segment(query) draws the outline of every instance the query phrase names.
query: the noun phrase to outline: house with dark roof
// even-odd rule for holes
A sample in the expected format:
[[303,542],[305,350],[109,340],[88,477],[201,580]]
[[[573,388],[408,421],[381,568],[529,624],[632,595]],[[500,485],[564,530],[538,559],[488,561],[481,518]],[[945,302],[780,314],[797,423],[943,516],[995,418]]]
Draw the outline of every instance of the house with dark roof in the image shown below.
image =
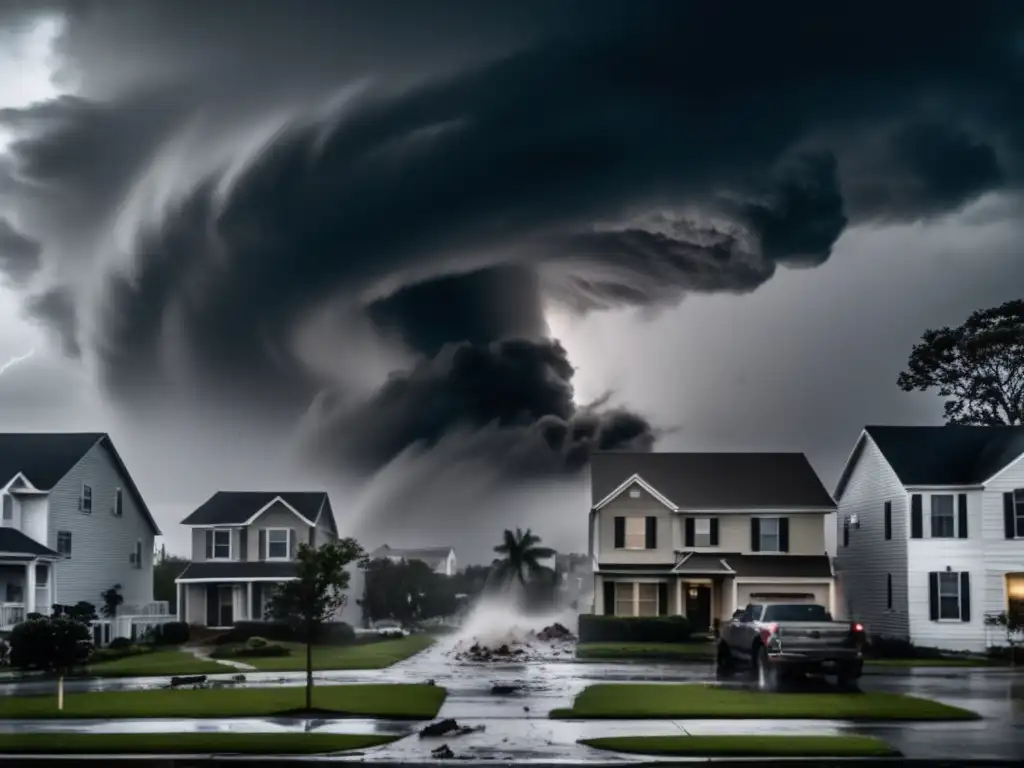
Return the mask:
[[[278,492],[218,491],[181,522],[192,529],[191,562],[177,579],[179,620],[192,624],[216,628],[227,628],[240,621],[262,621],[273,590],[283,582],[296,578],[295,558],[300,542],[316,547],[338,538],[337,525],[327,492]],[[361,572],[354,568],[352,590],[358,591],[354,578]]]
[[394,562],[417,560],[427,565],[435,573],[452,577],[457,571],[457,565],[455,553],[453,547],[411,548],[393,548],[386,544],[373,551],[370,555],[371,559],[388,559]]
[[119,583],[125,607],[153,605],[153,562],[154,538],[161,533],[143,498],[109,436],[103,433],[4,433],[0,435],[0,501],[2,505],[2,525],[0,529],[0,630],[8,630],[34,612],[49,614],[55,606],[72,605],[82,600],[99,606],[102,593]]
[[864,623],[869,633],[908,640],[917,645],[959,651],[979,651],[990,645],[1005,645],[1005,633],[984,623],[987,616],[1009,611],[1024,619],[1024,426],[866,426],[860,434],[836,487],[838,538],[836,565],[851,617]]
[[711,631],[716,621],[728,620],[736,610],[759,600],[807,601],[825,605],[835,613],[838,606],[831,562],[826,549],[825,520],[835,513],[835,503],[802,453],[660,453],[598,452],[590,462],[591,507],[588,534],[594,573],[594,613],[609,615],[686,615],[697,631]]

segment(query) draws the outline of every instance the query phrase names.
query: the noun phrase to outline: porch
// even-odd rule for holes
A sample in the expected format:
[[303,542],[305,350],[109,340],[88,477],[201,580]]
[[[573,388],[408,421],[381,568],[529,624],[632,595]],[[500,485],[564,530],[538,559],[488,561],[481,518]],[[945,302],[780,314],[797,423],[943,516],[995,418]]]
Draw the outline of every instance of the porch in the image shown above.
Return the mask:
[[237,622],[264,621],[267,608],[274,590],[286,580],[250,579],[246,580],[199,582],[178,582],[178,620],[197,625],[218,629],[233,627]]
[[13,562],[9,560],[0,564],[0,631],[11,631],[16,624],[23,622],[28,615],[34,613],[50,614],[54,602],[53,581],[53,562],[34,560]]

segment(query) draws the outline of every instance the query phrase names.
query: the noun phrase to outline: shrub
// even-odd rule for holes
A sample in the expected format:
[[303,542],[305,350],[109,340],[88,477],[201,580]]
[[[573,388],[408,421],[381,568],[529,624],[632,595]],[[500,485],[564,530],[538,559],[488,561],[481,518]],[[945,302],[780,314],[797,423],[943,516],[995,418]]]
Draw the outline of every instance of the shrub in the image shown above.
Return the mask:
[[132,641],[128,638],[120,637],[112,639],[108,646],[111,650],[118,651],[124,650],[130,648],[132,645]]
[[190,638],[190,629],[188,624],[184,622],[170,622],[158,626],[153,636],[153,643],[161,645],[180,645],[188,642]]
[[[228,631],[216,638],[215,642],[219,645],[228,645],[244,643],[253,637],[259,637],[271,642],[301,642],[305,640],[290,625],[280,622],[239,622]],[[335,645],[351,644],[355,638],[355,633],[351,626],[343,622],[332,622],[321,626],[319,635],[314,642]]]
[[870,636],[865,652],[869,657],[883,659],[894,658],[917,659],[933,659],[949,654],[939,649],[919,646],[915,646],[908,639],[885,636]]
[[1024,647],[1018,645],[1012,648],[1012,654],[1010,646],[992,646],[987,649],[987,654],[990,659],[1001,661],[1010,662],[1016,665],[1024,664]]
[[579,616],[579,642],[687,642],[691,633],[691,627],[686,617],[678,616],[644,617],[622,617],[584,614]]
[[260,658],[280,657],[290,655],[291,651],[288,647],[275,643],[267,643],[263,645],[254,647],[247,642],[243,645],[237,645],[223,646],[212,653],[211,657],[217,659]]
[[257,649],[266,647],[268,644],[268,642],[264,637],[255,636],[248,639],[246,643],[246,647],[252,649]]
[[93,649],[90,631],[87,626],[63,616],[40,617],[23,621],[14,627],[10,639],[10,662],[12,666],[23,669],[36,669],[62,672],[76,666],[87,662]]

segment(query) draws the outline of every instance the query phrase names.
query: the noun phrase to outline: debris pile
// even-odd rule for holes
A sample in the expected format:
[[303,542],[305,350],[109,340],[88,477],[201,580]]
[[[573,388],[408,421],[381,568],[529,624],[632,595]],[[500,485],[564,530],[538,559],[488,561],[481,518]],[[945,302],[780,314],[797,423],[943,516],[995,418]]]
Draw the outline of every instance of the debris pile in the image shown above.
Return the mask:
[[521,662],[550,660],[561,657],[571,656],[576,638],[570,630],[560,623],[553,623],[536,632],[515,627],[495,638],[488,645],[475,636],[470,640],[468,645],[464,642],[456,645],[450,652],[456,662]]
[[570,630],[563,625],[557,622],[546,627],[536,634],[537,639],[545,642],[560,641],[566,641],[573,642],[577,639]]
[[485,726],[470,727],[468,726],[460,726],[457,721],[451,718],[447,718],[434,723],[430,724],[421,729],[419,734],[420,738],[424,738],[439,737],[449,735],[456,736],[460,736],[483,731]]

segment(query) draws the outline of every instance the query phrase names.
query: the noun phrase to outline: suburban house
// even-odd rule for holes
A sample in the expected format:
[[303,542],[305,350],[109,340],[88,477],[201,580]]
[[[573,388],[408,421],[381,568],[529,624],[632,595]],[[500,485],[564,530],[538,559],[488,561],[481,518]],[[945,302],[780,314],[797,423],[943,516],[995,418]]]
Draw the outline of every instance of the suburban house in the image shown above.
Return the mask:
[[100,607],[102,593],[118,584],[124,601],[118,614],[160,614],[159,605],[153,602],[153,553],[155,536],[161,533],[109,436],[102,433],[0,433],[0,498],[2,505],[0,544],[0,630],[9,630],[31,613],[51,614],[55,607],[85,601]]
[[453,576],[458,571],[454,549],[450,547],[422,548],[392,548],[386,544],[373,551],[370,555],[370,559],[388,559],[394,562],[418,560],[426,564],[435,573],[447,576]]
[[[178,587],[178,618],[190,624],[226,629],[241,621],[262,621],[274,587],[296,577],[295,556],[300,542],[316,547],[338,538],[338,530],[327,492],[279,492],[219,491],[183,520],[182,524],[192,528],[191,562],[175,581]],[[354,566],[348,569],[353,579],[360,570]]]
[[835,503],[802,453],[658,453],[598,452],[590,462],[591,506],[589,521],[590,552],[594,570],[594,613],[630,616],[685,615],[698,632],[709,631],[745,605],[762,600],[807,601],[825,605],[835,614],[840,607],[830,559],[826,553],[825,520],[835,512]]
[[864,623],[869,633],[903,639],[920,646],[978,652],[987,646],[1005,644],[1005,633],[985,625],[985,617],[1008,611],[1024,617],[1024,427],[928,427],[866,426],[859,437],[834,492],[838,503],[838,553],[836,564],[852,617]]

